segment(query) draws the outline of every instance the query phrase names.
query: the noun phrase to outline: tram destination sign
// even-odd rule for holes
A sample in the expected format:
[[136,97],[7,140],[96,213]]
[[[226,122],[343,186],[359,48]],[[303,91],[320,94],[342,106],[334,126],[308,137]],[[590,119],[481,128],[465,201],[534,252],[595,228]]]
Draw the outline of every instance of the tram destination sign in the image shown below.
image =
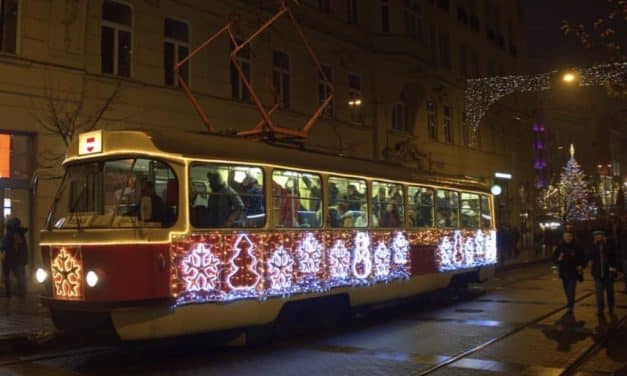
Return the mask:
[[79,135],[79,155],[93,154],[102,152],[102,130],[97,130],[95,131],[87,132]]

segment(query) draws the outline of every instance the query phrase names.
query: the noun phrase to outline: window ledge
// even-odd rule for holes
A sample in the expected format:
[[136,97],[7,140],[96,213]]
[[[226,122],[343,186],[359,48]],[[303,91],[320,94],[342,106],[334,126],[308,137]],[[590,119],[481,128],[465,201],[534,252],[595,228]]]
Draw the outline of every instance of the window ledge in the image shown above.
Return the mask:
[[26,67],[30,67],[34,64],[30,61],[25,59],[16,54],[5,52],[0,51],[0,63],[4,63],[9,64]]

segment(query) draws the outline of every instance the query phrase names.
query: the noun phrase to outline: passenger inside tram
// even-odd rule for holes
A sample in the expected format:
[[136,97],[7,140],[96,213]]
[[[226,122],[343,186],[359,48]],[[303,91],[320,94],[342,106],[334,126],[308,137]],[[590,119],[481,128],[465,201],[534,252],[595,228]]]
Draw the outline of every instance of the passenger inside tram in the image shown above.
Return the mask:
[[[333,200],[329,200],[328,209],[328,215],[327,219],[331,227],[340,228],[348,228],[357,227],[357,220],[362,214],[366,216],[359,222],[367,224],[367,202],[366,198],[367,190],[366,180],[335,177],[329,177],[328,182],[330,192],[332,187],[337,190],[337,199]],[[366,209],[364,214],[364,208]]]
[[317,175],[295,171],[275,170],[273,173],[273,196],[274,220],[277,225],[281,227],[320,227],[322,224],[321,218],[322,214],[321,209],[321,178]]
[[209,226],[217,228],[224,227],[235,227],[241,219],[240,216],[244,210],[244,205],[241,198],[235,190],[225,183],[221,174],[218,171],[208,172],[207,177],[211,190],[208,202]]

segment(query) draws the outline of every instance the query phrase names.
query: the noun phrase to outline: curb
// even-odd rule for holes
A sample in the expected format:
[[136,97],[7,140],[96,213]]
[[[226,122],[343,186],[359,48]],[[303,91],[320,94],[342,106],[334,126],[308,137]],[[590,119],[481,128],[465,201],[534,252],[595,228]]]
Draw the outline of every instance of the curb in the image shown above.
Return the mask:
[[495,269],[496,273],[508,271],[535,265],[550,262],[551,258],[547,256],[542,258],[532,260],[528,260],[510,264],[502,265],[497,265]]

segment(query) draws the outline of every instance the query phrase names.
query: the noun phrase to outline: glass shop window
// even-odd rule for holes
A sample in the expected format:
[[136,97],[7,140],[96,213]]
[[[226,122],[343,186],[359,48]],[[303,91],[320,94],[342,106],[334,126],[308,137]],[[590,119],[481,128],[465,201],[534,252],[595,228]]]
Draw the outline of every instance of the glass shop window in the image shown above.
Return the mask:
[[407,207],[408,213],[408,226],[423,228],[433,227],[434,222],[433,189],[424,187],[409,186],[408,189],[408,203]]
[[372,198],[373,218],[377,218],[377,223],[376,227],[388,228],[395,227],[399,227],[403,226],[404,220],[404,209],[403,186],[399,184],[378,182],[372,182]]
[[295,171],[279,170],[274,170],[272,177],[273,212],[274,222],[277,227],[305,228],[318,227],[322,227],[322,206],[321,179],[319,175]]
[[436,190],[436,227],[441,228],[455,228],[459,226],[459,195],[457,192],[445,190]]
[[193,164],[190,169],[189,193],[190,203],[190,221],[194,227],[203,228],[264,227],[266,219],[263,170],[258,167],[230,165],[200,164]]
[[478,194],[462,192],[461,195],[461,206],[460,210],[461,216],[461,228],[479,228],[480,202],[479,196]]
[[365,180],[339,177],[328,177],[328,219],[330,227],[341,228],[367,227],[369,223],[368,216],[367,191],[367,184]]

